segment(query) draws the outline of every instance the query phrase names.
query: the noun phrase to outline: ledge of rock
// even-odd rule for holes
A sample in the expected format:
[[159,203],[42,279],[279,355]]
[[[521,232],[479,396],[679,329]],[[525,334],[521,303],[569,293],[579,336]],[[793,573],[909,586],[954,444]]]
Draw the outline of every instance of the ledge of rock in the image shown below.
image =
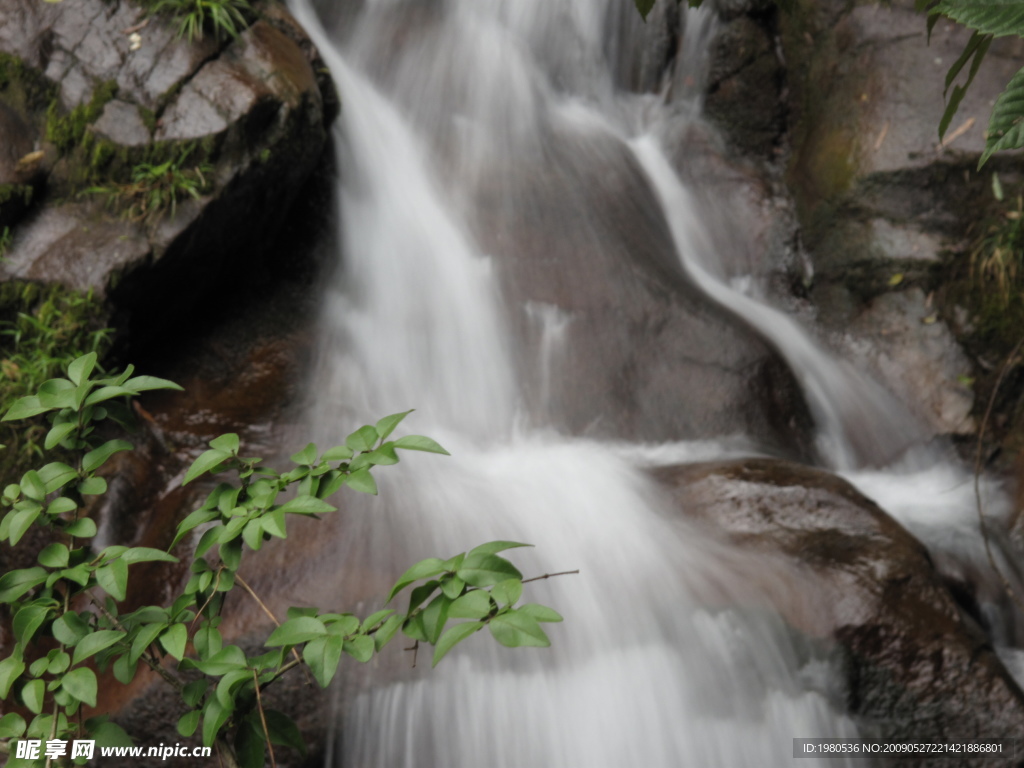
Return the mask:
[[750,553],[777,563],[785,577],[775,584],[773,598],[785,620],[807,634],[837,642],[848,660],[850,708],[860,719],[866,736],[948,741],[1024,737],[1024,694],[999,660],[979,626],[960,609],[936,571],[925,548],[885,512],[842,479],[820,470],[774,459],[751,459],[659,468],[653,474],[668,489],[681,510]]
[[[17,206],[0,197],[0,225],[11,226],[12,241],[0,270],[0,278],[56,281],[78,290],[92,290],[141,324],[161,324],[187,313],[203,292],[215,289],[236,269],[260,269],[290,206],[321,158],[338,101],[315,48],[284,8],[272,1],[256,5],[254,22],[235,39],[218,40],[210,33],[192,43],[178,36],[176,24],[125,0],[88,0],[59,4],[4,0],[4,22],[0,27],[0,187]],[[199,182],[197,194],[179,194],[174,204],[155,210],[139,210],[135,175],[139,168],[159,169],[165,163],[189,172]]]

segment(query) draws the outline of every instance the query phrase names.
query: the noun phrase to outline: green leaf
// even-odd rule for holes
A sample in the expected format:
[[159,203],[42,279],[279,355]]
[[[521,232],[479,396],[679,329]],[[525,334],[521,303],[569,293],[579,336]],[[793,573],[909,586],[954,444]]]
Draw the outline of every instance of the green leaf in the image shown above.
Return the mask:
[[518,579],[509,579],[496,584],[491,591],[491,595],[498,603],[506,605],[512,605],[520,599],[523,589],[522,581]]
[[441,579],[440,587],[443,593],[448,597],[453,600],[459,597],[462,593],[466,585],[464,581],[456,576],[449,576]]
[[290,461],[298,465],[311,466],[316,462],[317,456],[317,446],[313,443],[309,443],[303,450],[296,453],[290,457]]
[[242,531],[242,539],[252,550],[257,551],[261,549],[263,541],[263,536],[262,519],[255,518],[248,521],[245,525]]
[[41,513],[41,509],[37,503],[34,508],[20,509],[14,511],[10,513],[9,534],[12,546],[17,544],[39,516]]
[[138,376],[123,382],[123,387],[139,392],[161,389],[168,389],[172,390],[183,391],[181,386],[169,380],[151,376]]
[[376,428],[366,425],[346,437],[345,444],[356,453],[372,450],[379,438]]
[[135,392],[122,386],[110,385],[112,386],[103,386],[89,394],[84,401],[85,406],[95,405],[99,403],[108,401],[114,398],[124,396],[134,396]]
[[372,495],[377,495],[378,491],[376,481],[370,473],[368,469],[360,469],[350,473],[346,485],[356,491]]
[[0,576],[0,603],[8,603],[18,599],[32,588],[44,582],[48,575],[46,570],[36,565],[30,568],[10,571]]
[[79,667],[68,672],[62,679],[61,687],[75,698],[92,707],[96,707],[97,681],[94,671],[86,667]]
[[39,553],[38,560],[41,565],[52,568],[62,568],[67,566],[69,561],[69,551],[66,545],[58,542],[51,544],[46,547]]
[[394,430],[413,410],[411,409],[407,411],[386,416],[379,420],[376,424],[376,430],[379,440],[384,441],[391,435]]
[[987,132],[986,147],[979,162],[979,168],[997,151],[1024,147],[1024,67],[1014,75],[1014,76],[993,107]]
[[67,670],[71,664],[71,657],[65,652],[59,649],[53,649],[47,655],[47,666],[46,671],[50,674],[56,675],[61,674]]
[[79,538],[90,538],[96,535],[97,531],[97,527],[94,521],[90,518],[81,518],[66,526],[65,531],[68,535]]
[[494,585],[510,578],[522,579],[522,574],[508,560],[492,554],[473,554],[466,557],[456,575],[468,584],[479,587]]
[[247,667],[247,659],[242,649],[235,645],[230,645],[225,647],[206,661],[194,662],[194,666],[206,675],[215,676],[221,676],[233,670]]
[[121,559],[128,564],[132,564],[140,562],[151,562],[155,561],[176,563],[179,559],[159,549],[143,547],[134,547],[128,549],[121,555]]
[[49,504],[46,510],[46,514],[52,516],[62,515],[73,511],[78,507],[72,499],[65,497],[58,497]]
[[2,421],[10,421],[28,418],[48,411],[52,409],[41,404],[39,398],[35,396],[29,396],[21,398],[15,402],[3,417]]
[[179,543],[190,531],[203,524],[219,517],[219,513],[214,509],[210,509],[202,508],[191,513],[178,524],[177,533],[171,545],[171,549]]
[[78,664],[84,660],[118,642],[127,636],[124,632],[113,630],[97,630],[83,637],[75,648],[73,660],[73,664]]
[[969,28],[998,37],[1009,35],[1024,35],[1024,5],[1014,0],[941,0],[930,12],[943,14]]
[[286,532],[285,513],[279,508],[268,513],[261,518],[261,526],[264,532],[268,533],[272,536],[283,539],[286,539]]
[[184,715],[178,720],[177,727],[177,731],[182,737],[189,738],[194,734],[198,726],[200,719],[202,713],[198,710],[192,710]]
[[264,643],[265,647],[272,647],[286,645],[295,645],[306,642],[327,634],[327,629],[319,618],[300,616],[286,621],[274,630]]
[[82,496],[93,495],[101,495],[107,492],[107,484],[105,479],[101,477],[89,477],[78,484],[78,491]]
[[500,541],[493,541],[482,544],[474,548],[467,553],[467,557],[469,556],[487,554],[493,554],[510,549],[525,547],[531,547],[534,545],[524,543],[498,540]]
[[453,601],[448,612],[449,618],[459,618],[482,619],[492,611],[492,601],[487,591],[478,589],[470,591]]
[[360,628],[363,633],[371,630],[378,624],[382,622],[385,618],[390,616],[396,612],[392,609],[383,609],[372,614],[363,621]]
[[43,481],[45,486],[45,490],[47,494],[55,492],[72,480],[78,477],[78,472],[73,468],[61,462],[51,462],[39,469],[39,475]]
[[563,617],[551,608],[543,605],[531,603],[527,603],[520,606],[515,610],[519,613],[525,614],[540,622],[559,622],[563,621]]
[[113,672],[115,679],[123,685],[129,685],[134,681],[138,666],[137,662],[131,660],[127,654],[117,657],[113,665]]
[[130,736],[117,724],[108,720],[106,715],[99,717],[91,718],[86,721],[86,727],[91,737],[94,738],[98,747],[130,747],[134,745]]
[[48,606],[35,603],[28,603],[18,610],[13,619],[12,628],[15,641],[20,645],[24,647],[28,646],[40,627],[49,617],[50,610]]
[[72,610],[58,617],[53,623],[52,632],[55,638],[62,644],[66,646],[74,646],[92,631],[88,623]]
[[336,673],[344,647],[344,638],[337,635],[329,635],[312,641],[306,644],[303,650],[303,658],[320,686],[326,688]]
[[336,511],[335,507],[313,496],[303,495],[295,498],[282,505],[279,509],[283,512],[297,514],[324,514]]
[[180,661],[184,658],[188,638],[188,634],[186,625],[182,623],[178,623],[171,626],[159,636],[159,642],[169,655]]
[[52,409],[75,408],[77,404],[75,398],[76,386],[67,379],[57,378],[46,381],[39,387],[38,394],[39,401],[42,406]]
[[224,451],[216,449],[212,449],[201,454],[189,468],[181,484],[186,485],[201,475],[214,469],[223,462],[232,458],[230,454]]
[[202,737],[204,746],[212,747],[220,730],[230,717],[231,711],[225,709],[215,697],[209,697],[203,709],[203,730]]
[[646,21],[648,15],[655,5],[655,0],[635,0],[636,7],[642,18]]
[[437,558],[428,558],[411,566],[399,579],[395,584],[389,594],[385,602],[389,602],[400,591],[410,584],[418,580],[430,577],[445,572],[445,562]]
[[337,446],[330,449],[321,456],[323,461],[330,462],[341,461],[349,459],[354,455],[354,451],[347,446]]
[[397,464],[400,460],[396,452],[393,444],[389,443],[365,455],[370,464],[383,466],[387,466]]
[[449,455],[449,452],[432,439],[428,437],[416,435],[406,435],[393,442],[395,447],[408,450],[412,450]]
[[372,658],[375,648],[374,639],[366,635],[359,635],[349,640],[345,640],[343,646],[344,652],[363,664]]
[[201,679],[189,683],[185,685],[182,691],[182,698],[188,707],[197,707],[202,701],[210,685],[210,681],[206,679]]
[[483,624],[476,622],[469,622],[455,625],[450,628],[441,636],[436,644],[432,662],[432,666],[436,666],[441,659],[457,644],[482,628]]
[[82,460],[82,468],[87,473],[91,473],[95,471],[105,463],[114,453],[129,450],[134,450],[132,444],[124,440],[117,439],[108,441],[99,447],[85,454]]
[[550,641],[535,619],[531,615],[514,610],[494,616],[487,625],[497,642],[507,647],[519,647],[523,646],[546,647],[550,645]]
[[117,559],[97,569],[95,575],[99,586],[103,589],[116,601],[122,601],[126,599],[126,595],[128,575],[128,566],[123,560]]
[[75,359],[68,367],[68,377],[76,386],[79,385],[90,376],[97,362],[97,352],[92,352]]
[[45,484],[39,474],[33,470],[29,470],[23,476],[20,483],[23,494],[27,497],[37,501],[42,501],[46,494]]
[[428,642],[432,644],[437,642],[447,620],[452,601],[442,594],[434,598],[431,602],[422,612],[422,624]]
[[67,422],[62,424],[58,424],[52,427],[47,434],[44,443],[45,450],[51,450],[59,444],[65,437],[76,429],[77,425],[75,422]]
[[210,441],[209,446],[214,449],[225,452],[232,455],[237,455],[240,447],[239,436],[235,433],[225,433]]
[[222,707],[228,710],[235,710],[235,702],[233,694],[234,689],[248,680],[253,680],[252,673],[249,669],[238,669],[229,672],[223,676],[216,686],[215,694]]
[[0,661],[0,698],[6,700],[13,684],[25,670],[25,665],[20,656],[20,651],[19,654],[10,656]]
[[45,685],[42,679],[36,679],[28,682],[22,689],[21,693],[22,699],[29,710],[37,715],[41,713],[43,708],[45,692]]
[[[0,738],[6,739],[19,738],[25,731],[26,727],[26,723],[23,717],[16,713],[12,712],[0,717]],[[8,696],[5,690],[2,695],[4,699]]]
[[305,740],[302,736],[297,726],[293,720],[277,710],[269,709],[264,712],[270,738],[273,743],[290,747],[296,749],[304,758],[307,750]]
[[377,651],[384,647],[393,637],[401,627],[404,622],[404,616],[397,615],[389,618],[374,634],[375,647]]
[[209,623],[205,623],[196,633],[193,639],[196,650],[199,655],[200,659],[209,659],[221,650],[223,646],[223,641],[222,636],[218,629],[213,626]]

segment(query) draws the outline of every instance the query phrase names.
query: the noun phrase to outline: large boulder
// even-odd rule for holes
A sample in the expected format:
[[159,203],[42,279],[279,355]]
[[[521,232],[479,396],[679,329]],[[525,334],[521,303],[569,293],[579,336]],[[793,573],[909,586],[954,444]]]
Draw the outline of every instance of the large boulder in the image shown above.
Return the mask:
[[[12,165],[35,163],[34,194],[32,207],[2,214],[15,225],[0,277],[53,281],[108,297],[118,308],[132,312],[136,322],[160,324],[183,316],[205,295],[237,272],[268,268],[265,256],[299,190],[322,156],[337,100],[312,45],[292,18],[276,2],[259,5],[253,23],[236,38],[221,40],[209,32],[194,43],[179,36],[174,21],[150,15],[139,5],[126,1],[85,0],[73,3],[43,4],[27,0],[4,0],[0,35],[0,134],[6,157],[0,157],[0,183]],[[142,200],[173,168],[189,173],[197,194],[181,194],[174,204],[148,208]]]
[[[778,460],[750,459],[658,468],[653,472],[687,515],[771,567],[764,582],[784,619],[806,634],[838,644],[847,658],[850,711],[860,718],[865,736],[914,741],[959,741],[1024,737],[1024,694],[997,657],[980,626],[955,601],[924,547],[891,517],[845,481],[826,472]],[[972,764],[943,759],[935,765]]]

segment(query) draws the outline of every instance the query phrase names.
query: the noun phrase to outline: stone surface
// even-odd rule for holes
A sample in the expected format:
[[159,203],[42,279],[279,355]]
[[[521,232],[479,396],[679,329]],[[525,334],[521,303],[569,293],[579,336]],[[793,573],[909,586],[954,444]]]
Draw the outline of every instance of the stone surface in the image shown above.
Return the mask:
[[[861,718],[864,732],[882,738],[905,738],[913,741],[1024,737],[1024,694],[1003,666],[972,618],[957,605],[921,544],[879,508],[843,480],[819,470],[768,458],[657,468],[653,475],[666,486],[682,512],[755,557],[765,557],[774,565],[772,578],[764,580],[783,617],[793,626],[813,637],[829,638],[843,648],[847,658],[851,711]],[[920,761],[913,765],[972,765],[971,761]]]

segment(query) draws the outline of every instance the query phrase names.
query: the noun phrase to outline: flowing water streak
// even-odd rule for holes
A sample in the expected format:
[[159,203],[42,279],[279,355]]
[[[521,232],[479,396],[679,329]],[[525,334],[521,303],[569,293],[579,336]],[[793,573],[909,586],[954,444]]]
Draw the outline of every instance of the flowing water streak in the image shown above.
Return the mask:
[[[559,607],[567,622],[551,629],[554,647],[548,651],[502,651],[483,638],[472,638],[434,672],[393,670],[345,705],[341,734],[342,764],[356,766],[624,766],[760,766],[772,755],[788,760],[794,736],[855,735],[854,727],[830,703],[832,670],[809,649],[795,646],[732,555],[671,518],[648,479],[610,445],[512,431],[517,394],[492,273],[443,197],[426,152],[403,114],[336,53],[307,4],[297,4],[296,15],[313,35],[341,89],[345,106],[338,134],[342,155],[341,220],[345,268],[327,300],[325,375],[316,392],[338,391],[365,416],[417,404],[417,430],[440,437],[457,458],[412,457],[386,484],[387,510],[377,510],[372,528],[350,531],[350,538],[375,551],[394,551],[398,561],[447,553],[491,538],[535,541],[539,552],[519,558],[528,574],[578,567],[583,575],[542,583],[529,598]],[[485,5],[502,13],[478,14],[469,6],[456,8],[458,24],[479,23],[481,40],[501,34],[500,15],[520,34],[554,14],[576,37],[593,47],[599,2],[518,1]]]

